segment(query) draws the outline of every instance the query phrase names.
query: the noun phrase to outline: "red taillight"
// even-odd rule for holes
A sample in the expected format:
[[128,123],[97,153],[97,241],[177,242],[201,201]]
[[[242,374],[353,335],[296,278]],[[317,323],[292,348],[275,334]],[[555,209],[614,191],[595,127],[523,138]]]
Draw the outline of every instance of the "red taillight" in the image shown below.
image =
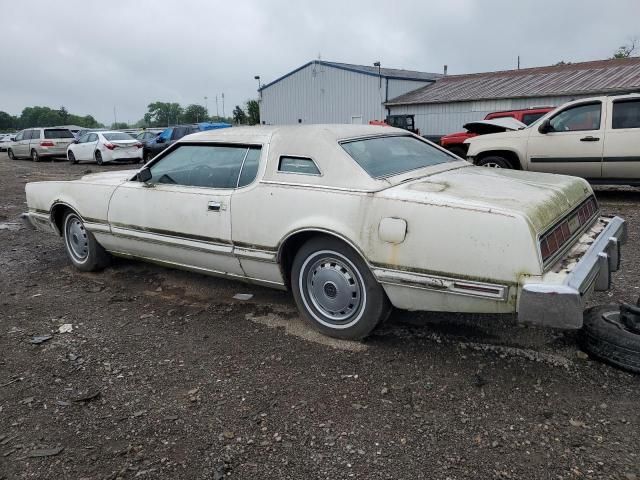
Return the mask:
[[41,141],[40,144],[41,147],[51,147],[55,146],[54,142],[52,141]]
[[106,148],[110,150],[113,150],[117,147],[114,144],[110,143],[106,143],[104,144],[105,148]]
[[135,146],[138,148],[142,148],[143,146],[141,143],[137,143]]
[[[545,234],[540,241],[540,247],[541,255],[544,261],[548,260],[557,252],[571,239],[572,235],[578,231],[587,224],[590,219],[597,213],[597,207],[594,198],[589,198],[572,214]],[[573,220],[577,220],[577,227],[574,227],[573,233],[571,230]]]

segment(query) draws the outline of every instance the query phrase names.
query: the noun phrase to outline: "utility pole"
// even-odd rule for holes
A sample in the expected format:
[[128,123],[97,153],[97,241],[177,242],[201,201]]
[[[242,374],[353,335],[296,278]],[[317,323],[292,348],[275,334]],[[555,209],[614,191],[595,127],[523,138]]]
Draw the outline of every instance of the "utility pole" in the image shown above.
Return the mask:
[[517,69],[520,70],[520,57],[518,54],[517,59]]
[[221,94],[222,98],[222,103],[223,117],[225,117],[226,119],[225,110],[225,98],[224,93]]
[[116,127],[117,125],[117,120],[116,111],[116,107],[115,104],[113,108],[114,118],[114,123]]
[[216,95],[216,117],[220,118],[219,117],[219,108],[218,99],[218,95]]
[[205,108],[207,111],[208,114],[208,97],[206,96],[204,96],[205,104]]

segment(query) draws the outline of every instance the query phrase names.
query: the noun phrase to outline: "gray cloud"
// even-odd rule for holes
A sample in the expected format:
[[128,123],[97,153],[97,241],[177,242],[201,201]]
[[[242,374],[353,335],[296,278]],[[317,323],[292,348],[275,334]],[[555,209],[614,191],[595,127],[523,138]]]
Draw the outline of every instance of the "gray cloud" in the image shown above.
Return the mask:
[[215,113],[215,96],[225,92],[227,115],[234,106],[256,96],[256,73],[265,83],[320,55],[323,59],[367,64],[380,60],[384,66],[439,72],[446,63],[451,74],[514,68],[519,54],[524,67],[551,64],[560,60],[577,61],[606,58],[630,36],[640,34],[637,19],[640,13],[640,2],[631,0],[609,1],[497,1],[450,0],[438,2],[388,0],[303,2],[290,0],[202,1],[127,1],[93,2],[70,0],[59,2],[24,0],[10,7],[3,20],[4,44],[0,82],[0,109],[17,115],[26,105],[64,106],[75,114],[94,114],[99,121],[111,123],[115,105],[119,121],[136,121],[144,115],[148,103],[155,100],[203,104],[206,95],[210,112]]

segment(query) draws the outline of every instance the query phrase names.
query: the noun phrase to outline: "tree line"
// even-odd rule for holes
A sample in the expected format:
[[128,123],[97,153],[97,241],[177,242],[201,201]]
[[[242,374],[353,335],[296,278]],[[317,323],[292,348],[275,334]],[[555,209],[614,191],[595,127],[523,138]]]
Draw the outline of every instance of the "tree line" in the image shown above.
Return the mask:
[[76,125],[88,128],[98,128],[103,126],[91,115],[82,116],[69,113],[63,105],[58,109],[53,109],[43,106],[25,107],[19,116],[12,115],[0,110],[0,131],[11,131],[34,127],[45,127],[61,125]]
[[[244,110],[239,104],[234,109],[231,117],[210,116],[203,105],[193,104],[183,107],[178,103],[156,101],[149,104],[143,118],[131,125],[125,122],[112,123],[109,128],[120,129],[139,127],[164,127],[171,125],[186,123],[213,122],[221,122],[252,125],[259,124],[260,120],[259,104],[257,100],[247,100]],[[82,116],[69,113],[64,106],[54,109],[44,106],[25,107],[19,116],[12,115],[0,110],[0,132],[13,131],[35,127],[47,127],[63,125],[75,125],[86,128],[102,128],[106,126],[99,122],[91,115]]]

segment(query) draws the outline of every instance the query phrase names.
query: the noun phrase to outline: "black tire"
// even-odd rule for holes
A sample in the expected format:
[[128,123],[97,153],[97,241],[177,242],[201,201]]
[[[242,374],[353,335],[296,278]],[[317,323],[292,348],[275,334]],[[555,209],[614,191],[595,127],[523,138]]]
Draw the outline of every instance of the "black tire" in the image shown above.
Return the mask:
[[477,165],[487,167],[494,168],[498,168],[513,169],[512,164],[506,158],[499,156],[486,156],[477,161]]
[[466,159],[466,150],[462,147],[458,146],[454,146],[448,149],[448,150],[455,155],[463,159]]
[[149,162],[153,157],[152,153],[148,151],[143,153],[143,161],[145,164]]
[[67,153],[68,161],[72,164],[77,164],[78,162],[78,161],[75,157],[74,153],[72,151],[68,151]]
[[95,162],[96,160],[97,165],[103,165],[103,161],[102,157],[101,152],[97,150],[94,154]]
[[96,240],[93,234],[84,228],[83,222],[79,215],[72,211],[68,211],[65,215],[62,226],[62,233],[66,252],[72,264],[79,270],[88,272],[101,270],[109,264],[110,260],[110,256]]
[[7,150],[7,154],[9,158],[9,159],[13,160],[17,160],[17,158],[14,154],[11,148]]
[[[291,274],[291,285],[295,301],[305,320],[317,330],[326,335],[337,338],[355,340],[364,338],[389,316],[392,307],[382,287],[376,280],[363,260],[354,250],[339,240],[331,237],[319,236],[307,241],[296,254],[293,262]],[[336,311],[331,311],[328,307],[335,307]]]
[[35,149],[32,149],[31,152],[31,160],[34,162],[39,162],[40,158],[39,154],[38,153]]
[[599,359],[628,371],[640,374],[640,335],[631,331],[622,324],[618,322],[605,319],[602,315],[608,312],[619,312],[620,305],[602,305],[588,309],[584,313],[584,319],[583,328],[580,335],[580,342],[584,350]]

